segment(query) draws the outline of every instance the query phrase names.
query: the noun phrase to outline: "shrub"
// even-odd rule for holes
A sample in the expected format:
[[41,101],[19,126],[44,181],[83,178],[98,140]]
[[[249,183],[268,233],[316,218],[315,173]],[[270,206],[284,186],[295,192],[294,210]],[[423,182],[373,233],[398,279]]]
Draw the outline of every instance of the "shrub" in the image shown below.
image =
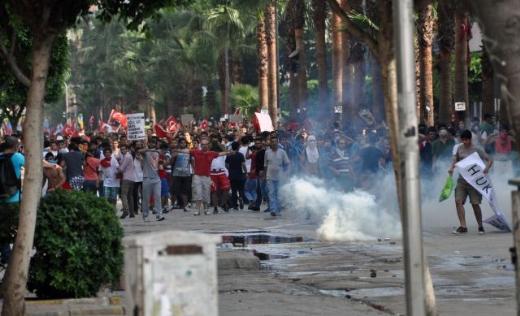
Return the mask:
[[89,193],[66,191],[56,191],[42,199],[38,212],[34,246],[37,251],[32,258],[29,274],[28,288],[41,298],[87,297],[95,295],[102,285],[116,282],[121,274],[123,259],[121,240],[123,235],[123,230],[113,208],[105,199],[99,198]]

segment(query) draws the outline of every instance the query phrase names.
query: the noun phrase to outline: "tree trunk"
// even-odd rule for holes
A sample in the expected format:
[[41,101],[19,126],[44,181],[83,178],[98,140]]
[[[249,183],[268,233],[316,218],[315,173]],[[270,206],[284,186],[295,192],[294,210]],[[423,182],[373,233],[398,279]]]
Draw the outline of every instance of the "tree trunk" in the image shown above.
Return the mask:
[[268,109],[269,101],[268,69],[269,63],[268,54],[269,56],[268,49],[266,39],[266,31],[265,18],[263,14],[258,15],[257,34],[257,51],[259,63],[258,65],[259,87],[259,104],[262,109]]
[[278,63],[277,42],[276,38],[277,34],[276,0],[270,0],[266,7],[265,13],[266,19],[266,30],[268,50],[269,64],[269,112],[274,128],[277,129],[278,115]]
[[343,59],[343,46],[342,41],[343,39],[341,30],[342,24],[342,17],[336,14],[333,14],[332,29],[332,59],[333,81],[333,88],[334,94],[333,105],[338,106],[342,105],[343,97],[343,68],[344,64]]
[[31,84],[27,95],[26,114],[23,131],[23,136],[25,152],[25,171],[23,185],[23,197],[21,202],[17,235],[7,269],[5,277],[4,300],[2,312],[2,316],[25,315],[25,298],[27,280],[36,223],[37,210],[41,195],[43,172],[41,153],[43,149],[42,137],[43,133],[42,127],[43,123],[43,103],[52,47],[55,36],[42,32],[34,34],[31,59],[32,67]]
[[421,86],[420,95],[421,100],[420,102],[421,106],[420,121],[425,123],[429,126],[434,126],[434,112],[433,89],[433,68],[432,47],[434,22],[433,11],[433,4],[431,0],[422,0],[419,6],[418,32],[419,50],[419,58],[421,71],[420,74],[420,82]]
[[438,5],[438,17],[439,15],[438,27],[439,47],[440,51],[439,60],[440,94],[439,121],[447,124],[452,122],[452,115],[454,111],[453,97],[452,70],[451,72],[452,53],[454,46],[455,24],[454,19],[455,13],[453,0],[439,0]]
[[324,1],[320,0],[312,0],[312,7],[314,8],[313,15],[314,25],[316,30],[315,37],[316,45],[315,43],[316,55],[316,59],[318,71],[319,93],[319,99],[321,108],[329,104],[328,93],[326,53],[325,31],[326,29],[326,6]]
[[[464,8],[457,11],[455,18],[456,37],[455,44],[455,73],[454,96],[454,102],[465,102],[467,110],[469,106],[468,75],[468,35],[470,26],[467,12]],[[465,112],[457,112],[458,120],[465,120]]]
[[307,62],[304,39],[305,15],[305,5],[304,0],[297,0],[295,4],[294,13],[295,15],[293,19],[294,25],[294,32],[296,48],[298,52],[298,94],[299,102],[298,106],[303,112],[307,105],[307,97],[308,93],[307,84]]
[[[355,70],[354,66],[350,62],[351,47],[354,45],[353,40],[346,30],[341,30],[341,58],[340,60],[342,72],[342,96],[341,105],[343,108],[342,120],[343,126],[348,126],[352,121],[352,115],[353,117],[352,108],[353,104],[352,95]],[[348,13],[350,10],[348,0],[340,0],[341,8]]]
[[440,95],[439,116],[438,120],[441,123],[447,124],[451,122],[451,116],[453,112],[452,92],[451,73],[451,52],[447,51],[441,51],[439,58]]
[[494,77],[493,68],[489,56],[485,47],[484,47],[481,58],[482,70],[481,77],[482,75],[482,114],[494,114],[494,84],[493,75]]
[[222,106],[223,114],[227,114],[229,109],[230,91],[231,87],[230,68],[230,59],[229,48],[225,46],[224,51],[224,65],[225,69],[224,86],[223,102]]

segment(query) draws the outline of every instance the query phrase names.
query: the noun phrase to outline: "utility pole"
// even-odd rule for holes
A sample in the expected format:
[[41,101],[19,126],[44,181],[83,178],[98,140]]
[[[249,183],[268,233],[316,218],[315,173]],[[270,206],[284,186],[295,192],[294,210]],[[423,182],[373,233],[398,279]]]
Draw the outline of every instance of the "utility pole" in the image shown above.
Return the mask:
[[398,105],[399,125],[398,149],[402,164],[401,168],[400,181],[402,196],[401,214],[402,222],[406,289],[406,304],[408,316],[421,316],[426,315],[425,292],[425,275],[422,240],[420,188],[418,168],[419,160],[418,135],[418,123],[416,114],[415,75],[415,64],[413,37],[414,33],[413,14],[413,0],[393,0],[393,18],[395,25],[395,46],[397,66]]

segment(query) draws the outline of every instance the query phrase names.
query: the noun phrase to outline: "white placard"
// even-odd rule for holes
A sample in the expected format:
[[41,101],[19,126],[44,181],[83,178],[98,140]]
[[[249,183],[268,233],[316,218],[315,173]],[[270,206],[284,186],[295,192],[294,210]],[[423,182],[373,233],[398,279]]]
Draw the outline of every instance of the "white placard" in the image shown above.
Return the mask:
[[455,111],[466,111],[466,103],[464,102],[455,102]]
[[483,221],[501,230],[510,232],[511,230],[503,213],[498,206],[495,189],[492,184],[490,178],[484,172],[486,166],[477,152],[475,152],[464,159],[456,163],[456,167],[457,167],[461,176],[487,200],[491,208],[495,214],[491,217]]
[[127,139],[133,141],[146,139],[145,126],[145,117],[144,113],[135,113],[131,114],[127,114],[128,128],[127,135]]
[[334,113],[336,113],[341,114],[343,111],[343,107],[341,106],[335,106],[334,109]]
[[243,116],[241,115],[230,115],[229,117],[229,121],[234,123],[238,123],[239,124],[243,122]]

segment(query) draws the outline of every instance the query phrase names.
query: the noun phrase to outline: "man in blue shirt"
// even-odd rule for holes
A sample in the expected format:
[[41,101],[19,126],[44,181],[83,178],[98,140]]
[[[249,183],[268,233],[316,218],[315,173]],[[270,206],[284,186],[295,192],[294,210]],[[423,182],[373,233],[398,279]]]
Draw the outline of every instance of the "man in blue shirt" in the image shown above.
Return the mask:
[[[1,146],[1,151],[0,155],[7,155],[11,154],[11,160],[14,167],[17,179],[21,180],[21,170],[25,163],[25,159],[23,155],[18,152],[19,144],[19,140],[15,137],[9,136]],[[2,263],[7,263],[10,255],[11,250],[9,244],[0,245],[0,251],[1,259]],[[0,205],[3,204],[19,204],[21,197],[21,193],[18,189],[17,192],[8,198],[4,200],[0,201]]]

